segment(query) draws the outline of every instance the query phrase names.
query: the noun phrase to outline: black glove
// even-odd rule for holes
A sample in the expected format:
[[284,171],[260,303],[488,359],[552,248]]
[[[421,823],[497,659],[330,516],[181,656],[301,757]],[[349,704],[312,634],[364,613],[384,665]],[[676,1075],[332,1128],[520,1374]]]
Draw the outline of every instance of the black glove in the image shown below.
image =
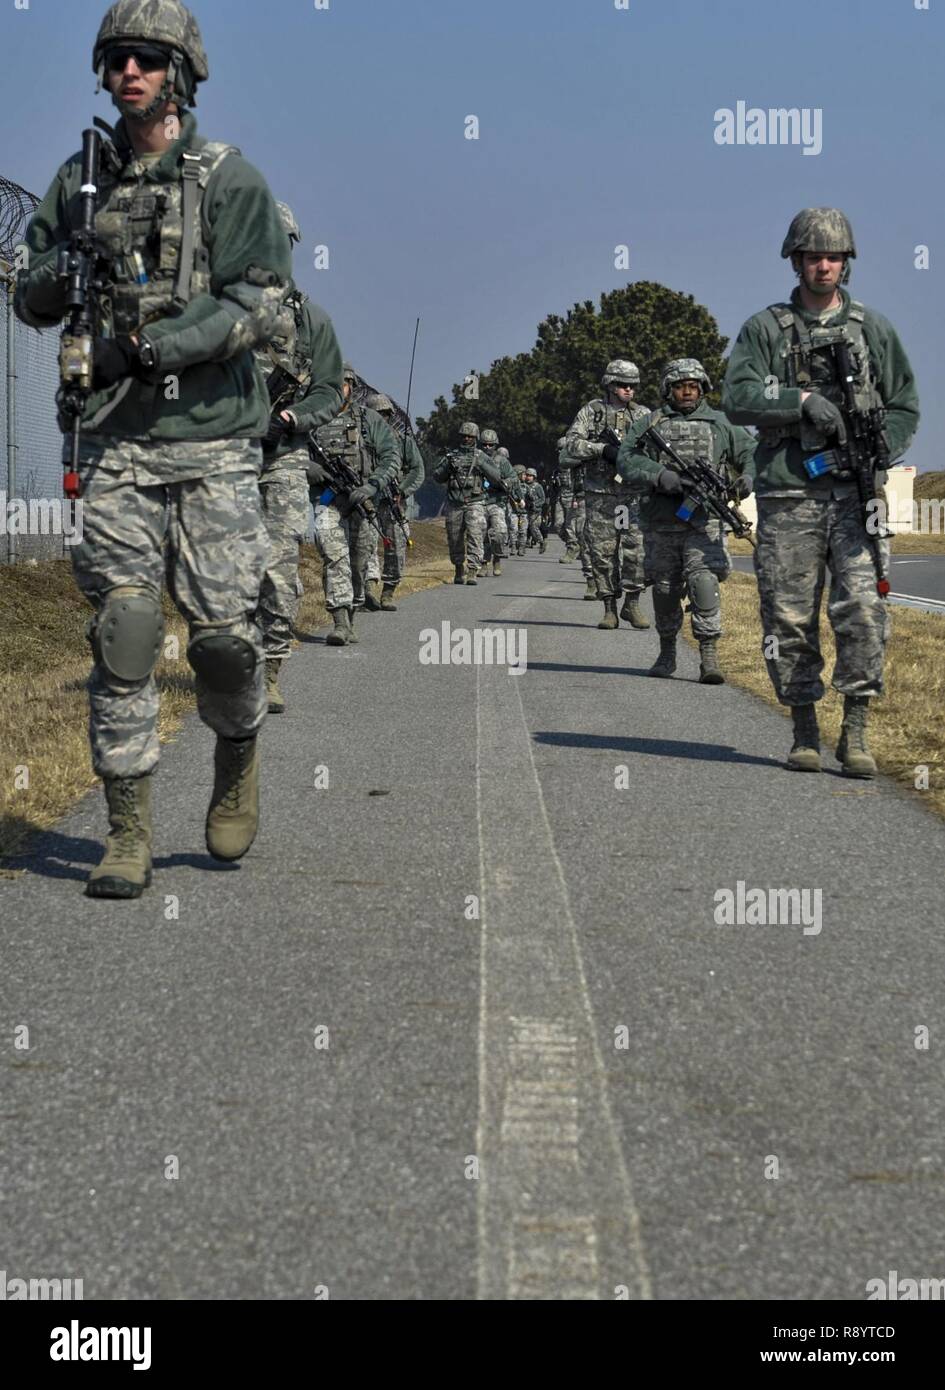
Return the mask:
[[96,338],[93,345],[93,387],[100,390],[111,386],[129,375],[140,376],[144,370],[140,361],[137,348],[128,335],[121,335],[114,338]]
[[306,467],[306,474],[309,484],[316,487],[322,487],[330,482],[328,473],[321,463],[315,460],[310,460]]
[[353,508],[358,506],[366,502],[372,502],[376,495],[376,491],[374,487],[368,483],[351,491],[348,496],[348,504]]
[[608,442],[604,447],[602,453],[602,457],[613,464],[617,461],[619,450],[618,446]]
[[846,444],[846,431],[841,411],[836,405],[818,393],[814,392],[807,396],[802,405],[802,415],[813,424],[818,431],[827,436],[836,435],[841,444]]
[[284,421],[279,414],[271,418],[268,430],[263,442],[263,447],[267,449],[274,449],[282,437],[293,428],[291,423]]
[[753,479],[747,476],[742,475],[734,480],[733,489],[738,499],[742,500],[750,496],[753,491]]
[[682,482],[679,474],[673,470],[663,467],[656,480],[656,489],[667,494],[681,494],[683,490]]

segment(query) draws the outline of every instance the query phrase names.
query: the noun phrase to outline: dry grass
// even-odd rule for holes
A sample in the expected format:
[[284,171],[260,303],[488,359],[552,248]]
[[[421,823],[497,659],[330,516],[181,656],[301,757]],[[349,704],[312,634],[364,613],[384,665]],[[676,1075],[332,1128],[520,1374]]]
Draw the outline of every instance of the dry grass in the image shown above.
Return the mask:
[[[0,567],[0,859],[22,848],[27,835],[54,824],[79,796],[96,784],[88,748],[86,682],[91,662],[84,629],[91,611],[74,585],[69,560],[54,560],[34,566]],[[184,716],[195,708],[194,687],[186,657],[186,627],[165,595],[167,638],[177,637],[179,656],[161,661],[157,675],[162,700],[159,729],[162,742],[174,735]],[[414,548],[409,552],[407,575],[398,590],[398,599],[452,578],[443,524],[413,523]],[[305,591],[298,624],[299,632],[310,632],[328,621],[323,599],[321,569],[312,546],[303,546],[302,574]]]
[[[870,747],[882,771],[893,777],[916,798],[945,817],[945,728],[940,717],[945,697],[945,619],[937,615],[895,607],[891,609],[892,629],[886,664],[886,696],[872,704],[870,718]],[[788,711],[777,703],[761,655],[762,633],[755,576],[734,572],[723,588],[723,617],[726,634],[720,649],[725,675],[731,682],[767,700],[788,716]],[[818,710],[828,766],[838,738],[842,713],[842,697],[830,688]],[[835,656],[835,644],[825,616],[821,619],[821,640],[825,663],[825,681],[829,679]],[[917,768],[928,767],[929,790],[916,790]],[[790,732],[786,727],[785,755],[790,744]]]

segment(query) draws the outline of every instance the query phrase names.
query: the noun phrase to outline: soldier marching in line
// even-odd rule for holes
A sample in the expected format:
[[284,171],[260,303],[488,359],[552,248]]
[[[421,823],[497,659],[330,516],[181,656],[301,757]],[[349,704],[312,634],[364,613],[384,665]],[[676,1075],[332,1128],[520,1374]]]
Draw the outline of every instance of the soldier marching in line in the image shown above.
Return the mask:
[[[103,149],[96,218],[98,273],[104,282],[93,349],[93,391],[84,404],[79,472],[84,512],[83,540],[71,549],[76,580],[95,610],[88,630],[95,664],[89,682],[92,764],[104,783],[110,828],[104,854],[84,890],[91,897],[137,898],[152,879],[151,779],[158,762],[158,694],[153,672],[164,643],[161,592],[166,572],[172,597],[189,625],[188,659],[195,673],[199,716],[215,732],[214,781],[206,823],[206,844],[213,857],[230,862],[246,854],[257,832],[259,807],[258,733],[266,713],[260,633],[254,617],[269,551],[257,482],[270,409],[252,354],[275,332],[291,268],[288,240],[266,182],[233,147],[203,140],[190,109],[209,70],[198,24],[179,0],[119,0],[106,13],[94,46],[93,67],[122,117]],[[26,233],[31,260],[18,285],[16,307],[21,320],[36,328],[52,327],[66,316],[66,285],[59,271],[60,251],[69,245],[81,208],[82,159],[73,155],[59,170]]]
[[757,313],[743,325],[729,359],[722,404],[731,420],[760,430],[755,462],[758,505],[757,573],[767,668],[779,701],[793,710],[794,740],[786,765],[795,770],[820,772],[820,739],[815,705],[824,695],[819,620],[826,571],[831,572],[827,612],[838,651],[831,684],[844,696],[843,728],[836,754],[846,776],[872,778],[877,767],[865,741],[869,701],[881,695],[889,616],[881,585],[888,568],[888,543],[882,534],[870,534],[846,449],[857,429],[863,431],[864,487],[882,497],[886,467],[907,450],[920,418],[912,368],[895,330],[883,316],[853,299],[844,287],[857,251],[849,221],[837,208],[809,208],[794,217],[781,250],[800,281],[789,299]]
[[526,544],[535,544],[541,554],[545,552],[547,544],[540,527],[540,523],[545,502],[545,491],[538,479],[536,468],[527,468],[524,473],[525,501],[525,510],[527,523]]
[[635,627],[649,627],[638,601],[645,586],[644,541],[639,518],[639,501],[626,486],[614,483],[615,467],[620,442],[630,427],[650,414],[647,408],[632,401],[641,376],[637,367],[625,358],[609,362],[602,377],[603,395],[581,407],[567,434],[561,460],[569,467],[583,466],[586,514],[584,531],[597,591],[604,604],[604,616],[597,626],[603,629],[619,628],[617,601],[624,586],[627,594],[621,615]]
[[528,521],[525,502],[525,465],[514,465],[514,471],[518,485],[518,495],[508,497],[508,519],[510,542],[510,554],[516,557],[521,557],[525,555]]
[[485,507],[487,531],[486,535],[483,568],[479,577],[485,577],[488,573],[488,562],[492,559],[492,575],[501,575],[501,560],[508,555],[509,536],[508,513],[509,503],[521,496],[523,491],[509,459],[508,450],[499,446],[499,437],[493,429],[484,429],[479,440],[483,450],[499,467],[502,481],[498,488],[487,481]]
[[[272,551],[260,590],[259,617],[262,628],[268,712],[281,713],[286,706],[277,681],[281,664],[291,656],[292,633],[300,601],[299,548],[307,530],[309,513],[308,434],[334,417],[343,404],[341,351],[329,316],[290,281],[279,329],[264,351],[257,348],[256,359],[268,386],[271,412],[269,430],[263,442],[263,468],[259,483],[264,517]],[[290,208],[284,203],[277,204],[290,245],[301,243],[300,228]]]
[[633,426],[620,447],[616,469],[627,484],[648,489],[640,507],[647,533],[660,654],[649,675],[670,678],[676,669],[676,641],[683,619],[681,599],[685,592],[690,603],[692,631],[700,646],[700,684],[722,684],[724,679],[718,663],[717,646],[722,632],[720,582],[732,571],[720,523],[700,507],[685,521],[676,514],[684,489],[679,473],[646,432],[654,427],[685,463],[701,457],[731,478],[739,498],[751,494],[754,441],[745,429],[731,425],[722,413],[709,407],[703,396],[713,387],[707,373],[697,359],[678,359],[666,365],[661,382],[661,407]]
[[[379,523],[375,504],[388,485],[399,476],[400,455],[394,434],[377,412],[351,399],[358,377],[352,366],[345,362],[343,388],[344,404],[336,416],[311,434],[308,472],[311,499],[315,510],[314,539],[323,563],[323,580],[326,605],[334,625],[326,640],[328,645],[345,645],[359,641],[355,626],[355,613],[365,606],[365,589],[369,563],[374,551]],[[346,469],[351,481],[339,481],[338,469]]]
[[443,455],[433,470],[433,480],[447,486],[447,535],[451,560],[454,566],[454,584],[475,585],[477,574],[483,563],[483,547],[486,524],[486,480],[497,486],[503,481],[499,463],[477,447],[479,428],[475,422],[467,421],[460,426],[460,448]]
[[[378,514],[385,541],[383,575],[378,564],[378,544],[374,548],[372,563],[365,585],[365,605],[369,610],[396,611],[395,594],[404,572],[409,534],[409,524],[406,520],[406,504],[424,482],[425,468],[421,452],[405,426],[405,433],[397,442],[399,453],[398,474],[390,485],[404,518],[403,527],[395,519],[393,506],[387,491],[378,505]],[[393,402],[384,393],[374,393],[368,398],[367,405],[377,412],[395,435]],[[373,585],[382,578],[383,584],[380,600],[374,593]]]

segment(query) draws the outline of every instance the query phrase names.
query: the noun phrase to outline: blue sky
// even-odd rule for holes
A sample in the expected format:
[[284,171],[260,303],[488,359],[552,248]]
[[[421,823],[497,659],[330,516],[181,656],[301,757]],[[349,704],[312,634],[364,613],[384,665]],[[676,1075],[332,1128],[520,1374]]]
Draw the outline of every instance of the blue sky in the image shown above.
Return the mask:
[[[930,369],[941,356],[945,325],[941,272],[943,211],[943,0],[917,10],[915,0],[723,0],[629,0],[625,10],[610,0],[332,0],[320,11],[311,0],[199,0],[194,5],[210,57],[211,79],[201,89],[197,113],[203,134],[236,143],[296,212],[306,240],[296,259],[297,280],[331,313],[345,352],[365,376],[404,401],[414,320],[422,318],[412,409],[421,415],[471,367],[484,370],[497,357],[531,349],[540,319],[634,279],[656,279],[705,303],[731,338],[747,315],[788,293],[794,280],[778,253],[788,222],[802,205],[833,204],[847,211],[860,247],[850,289],[895,322],[918,375],[924,419],[909,460],[922,468],[945,467],[939,444],[945,412]],[[95,98],[90,49],[105,6],[96,0],[5,1],[0,10],[5,115],[0,172],[40,194],[92,115],[112,110],[106,96]],[[810,157],[798,146],[717,145],[715,113],[743,101],[750,107],[820,110],[824,148]],[[614,246],[630,246],[630,271],[614,270]],[[314,270],[314,246],[328,246],[330,269]],[[917,245],[930,247],[930,269],[914,268]],[[463,138],[468,115],[479,120],[479,140]]]

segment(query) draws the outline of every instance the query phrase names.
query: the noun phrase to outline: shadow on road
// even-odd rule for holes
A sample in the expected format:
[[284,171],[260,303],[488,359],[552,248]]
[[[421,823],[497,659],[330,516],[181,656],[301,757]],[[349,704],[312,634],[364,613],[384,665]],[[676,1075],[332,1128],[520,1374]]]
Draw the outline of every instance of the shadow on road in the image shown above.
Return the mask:
[[[45,830],[38,833],[27,847],[3,860],[3,868],[15,871],[25,871],[35,876],[85,882],[88,868],[98,863],[102,856],[102,841],[67,835],[55,830]],[[155,870],[183,866],[228,873],[241,866],[216,861],[207,852],[182,853],[154,857],[153,866]]]
[[614,750],[627,753],[640,753],[662,757],[675,757],[696,760],[746,764],[779,768],[783,766],[780,760],[769,757],[758,757],[740,752],[733,747],[667,739],[655,739],[571,733],[536,732],[533,736],[535,742],[549,746]]

